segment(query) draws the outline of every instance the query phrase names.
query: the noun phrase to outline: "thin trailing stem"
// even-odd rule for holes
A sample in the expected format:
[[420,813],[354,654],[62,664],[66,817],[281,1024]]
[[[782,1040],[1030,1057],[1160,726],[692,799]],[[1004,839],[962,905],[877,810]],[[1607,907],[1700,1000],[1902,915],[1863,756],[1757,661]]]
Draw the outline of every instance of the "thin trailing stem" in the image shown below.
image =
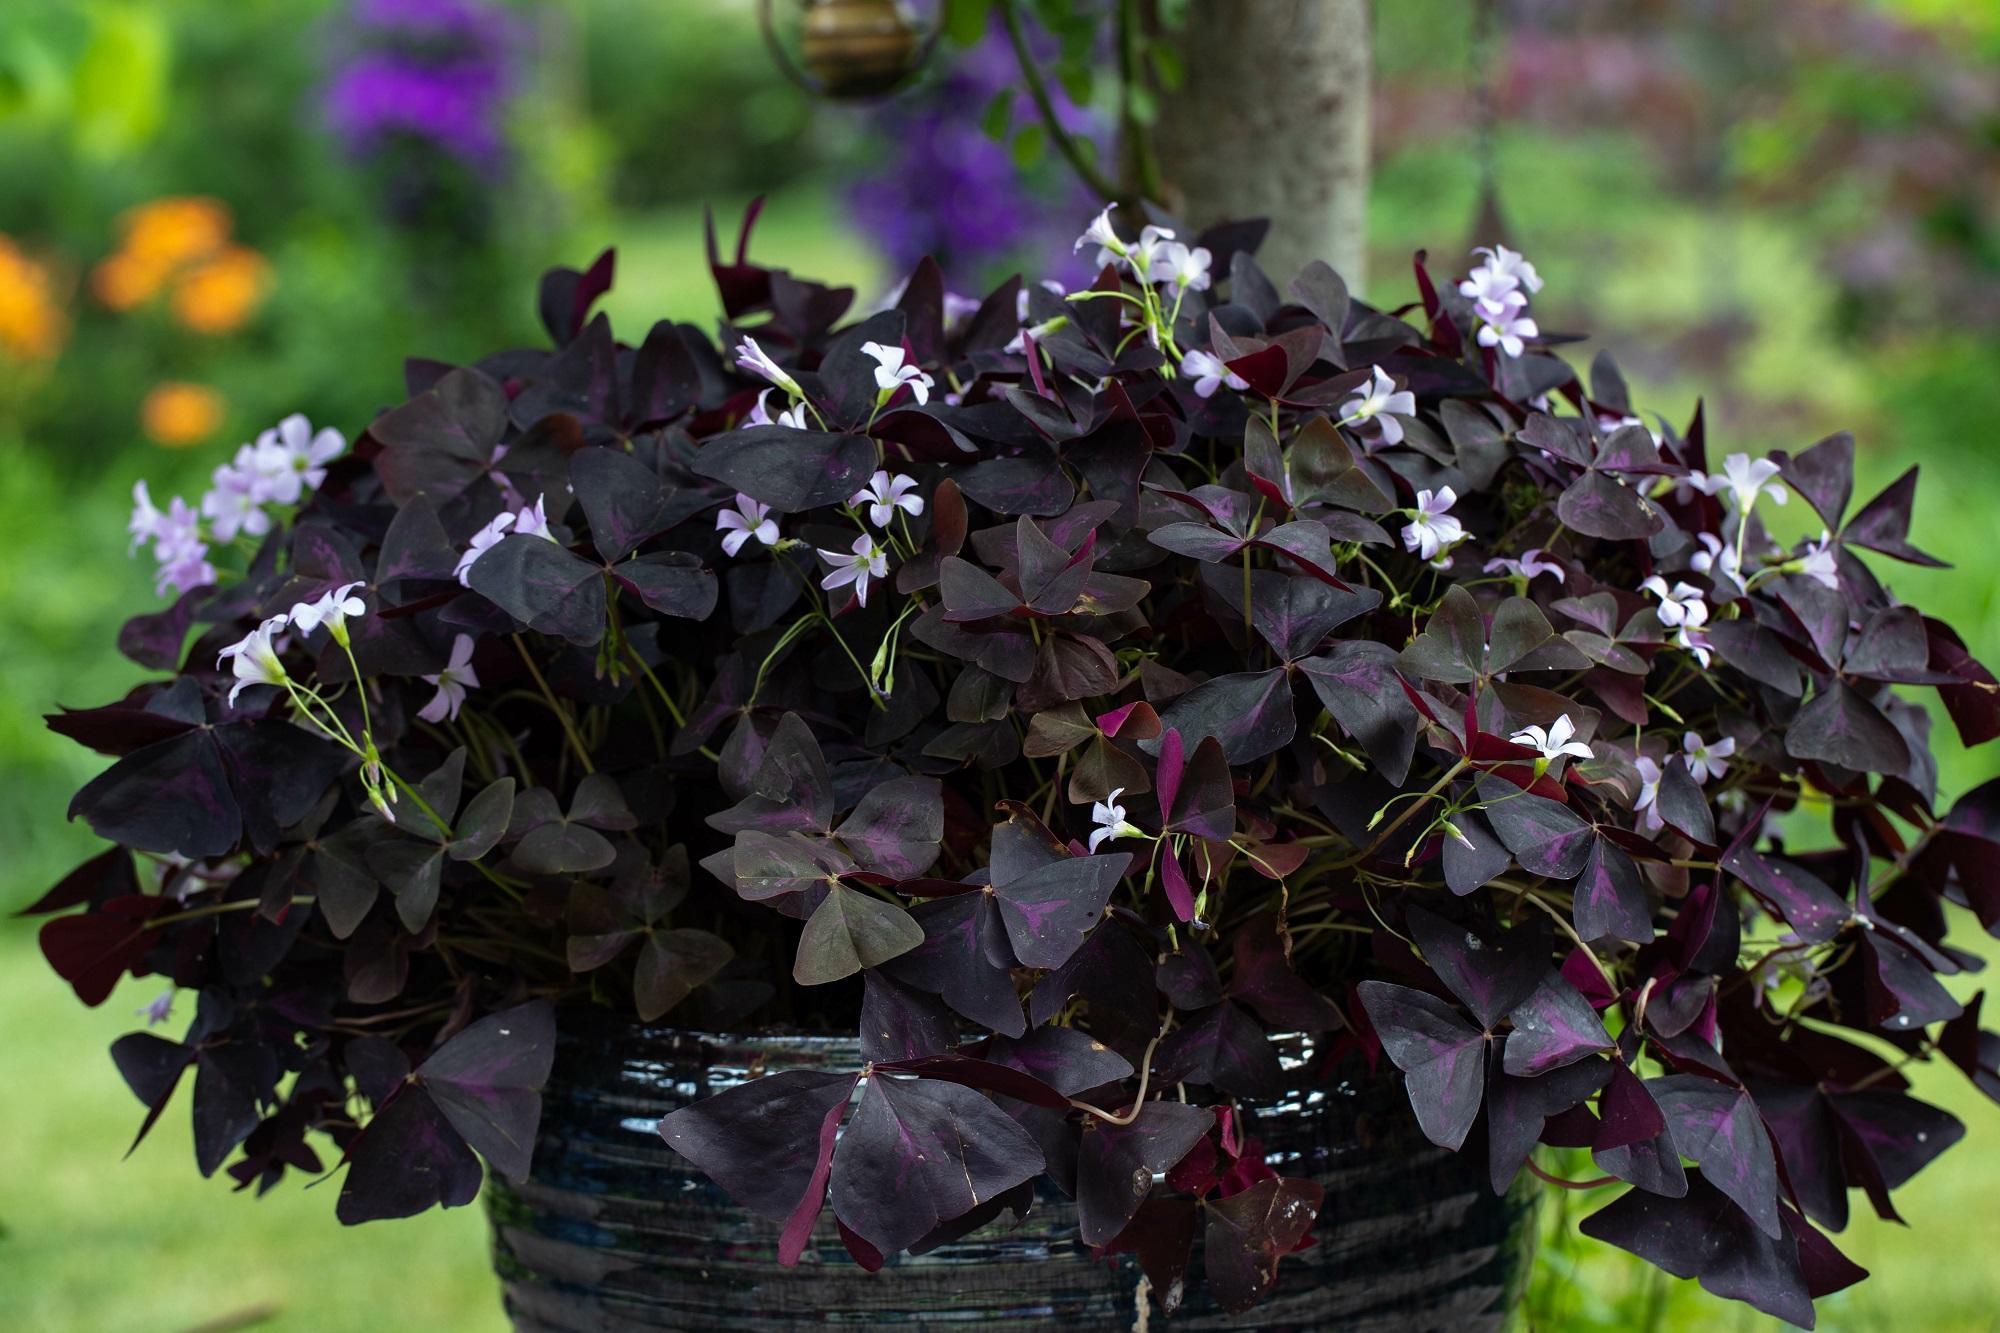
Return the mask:
[[568,711],[556,697],[520,636],[516,634],[510,637],[551,712],[555,715],[570,745],[586,774],[595,774],[595,767]]
[[998,8],[1028,91],[1046,130],[1059,153],[1089,188],[1105,201],[1117,200],[1122,193],[1117,184],[1102,174],[1075,139],[1061,123],[1043,76],[1028,44],[1020,15],[1018,0],[999,0]]

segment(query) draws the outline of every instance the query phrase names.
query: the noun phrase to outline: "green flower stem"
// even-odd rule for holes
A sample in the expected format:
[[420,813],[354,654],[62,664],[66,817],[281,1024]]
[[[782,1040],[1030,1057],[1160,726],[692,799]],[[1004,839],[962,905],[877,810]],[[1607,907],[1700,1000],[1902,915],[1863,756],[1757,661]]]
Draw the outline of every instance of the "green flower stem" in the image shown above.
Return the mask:
[[1461,758],[1428,790],[1422,793],[1381,831],[1369,847],[1330,868],[1337,869],[1351,868],[1372,857],[1403,824],[1428,801],[1436,797],[1461,773],[1469,767],[1469,761]]
[[351,647],[351,640],[343,628],[340,633],[334,636],[340,644],[348,662],[359,698],[364,740],[371,739],[372,733],[367,687]]
[[1123,192],[1097,169],[1065,127],[1057,113],[1040,70],[1028,45],[1021,21],[1017,0],[999,0],[998,8],[1030,96],[1051,139],[1061,155],[1086,186],[1106,201],[1116,200]]
[[[161,917],[153,918],[145,923],[145,929],[151,930],[186,921],[231,912],[255,909],[261,905],[261,900],[256,898],[246,898],[204,905]],[[290,906],[312,904],[316,899],[310,895],[294,895],[290,900]]]
[[518,633],[510,637],[545,701],[558,720],[574,752],[586,774],[594,774],[596,770],[570,715],[553,693]]

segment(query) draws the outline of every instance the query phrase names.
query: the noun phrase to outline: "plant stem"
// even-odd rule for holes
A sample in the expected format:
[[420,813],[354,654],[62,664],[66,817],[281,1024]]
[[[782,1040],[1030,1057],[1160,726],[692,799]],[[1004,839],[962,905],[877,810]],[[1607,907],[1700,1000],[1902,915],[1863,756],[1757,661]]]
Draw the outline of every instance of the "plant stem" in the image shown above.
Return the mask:
[[1029,48],[1020,17],[1018,0],[999,0],[998,6],[1026,86],[1045,127],[1060,154],[1088,187],[1106,202],[1117,200],[1123,192],[1092,164],[1076,141],[1060,122],[1041,72]]
[[543,698],[559,722],[573,750],[586,774],[595,774],[595,768],[568,712],[555,696],[519,635],[510,636],[521,658],[538,687]]

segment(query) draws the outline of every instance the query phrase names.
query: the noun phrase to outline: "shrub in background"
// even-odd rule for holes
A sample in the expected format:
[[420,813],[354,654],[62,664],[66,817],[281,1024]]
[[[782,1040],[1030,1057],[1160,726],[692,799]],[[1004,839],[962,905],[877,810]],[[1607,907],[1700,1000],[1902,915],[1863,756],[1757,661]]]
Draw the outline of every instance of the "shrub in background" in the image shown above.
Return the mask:
[[[1947,904],[2000,925],[2000,783],[1939,809],[1927,714],[1894,687],[1933,687],[1966,743],[2000,735],[1996,683],[1947,626],[1895,598],[1872,561],[1934,562],[1908,535],[1914,472],[1856,508],[1847,436],[1762,460],[1637,416],[1608,358],[1580,380],[1532,315],[1540,275],[1505,248],[1444,282],[1418,256],[1414,307],[1373,309],[1317,264],[1280,289],[1254,262],[1255,226],[1185,238],[1102,216],[1078,242],[1099,276],[1069,298],[1015,279],[953,318],[936,265],[919,264],[895,308],[842,325],[853,296],[748,261],[710,256],[727,315],[723,342],[664,320],[632,346],[590,313],[612,261],[545,279],[540,310],[556,346],[408,367],[410,398],[345,442],[293,419],[242,450],[203,498],[134,514],[178,598],[126,625],[120,648],[163,678],[50,725],[114,759],[72,807],[112,844],[39,901],[47,958],[93,1004],[129,971],[197,995],[186,1036],[128,1035],[113,1052],[151,1122],[191,1079],[198,1165],[262,1189],[339,1151],[345,1221],[402,1215],[474,1197],[480,1165],[524,1175],[563,1007],[598,1002],[689,1027],[859,1030],[869,1065],[848,1075],[770,1074],[666,1118],[664,1138],[777,1226],[792,1257],[828,1202],[864,1264],[1022,1205],[1045,1172],[1079,1200],[1083,1241],[1170,1273],[1202,1219],[1215,1297],[1247,1309],[1329,1200],[1258,1157],[1236,1114],[1282,1086],[1272,1033],[1310,1032],[1326,1075],[1400,1072],[1429,1138],[1482,1156],[1505,1191],[1541,1144],[1587,1149],[1617,1195],[1583,1230],[1793,1323],[1862,1273],[1833,1248],[1854,1188],[1890,1216],[1890,1192],[1962,1135],[1956,1119],[1907,1095],[1901,1066],[1941,1054],[1997,1092],[1996,1040],[1935,979],[1979,964],[1947,940]],[[1758,519],[1789,494],[1819,515],[1822,536],[1782,548]],[[1173,1174],[1145,1200],[1128,1188],[1136,1167]]]

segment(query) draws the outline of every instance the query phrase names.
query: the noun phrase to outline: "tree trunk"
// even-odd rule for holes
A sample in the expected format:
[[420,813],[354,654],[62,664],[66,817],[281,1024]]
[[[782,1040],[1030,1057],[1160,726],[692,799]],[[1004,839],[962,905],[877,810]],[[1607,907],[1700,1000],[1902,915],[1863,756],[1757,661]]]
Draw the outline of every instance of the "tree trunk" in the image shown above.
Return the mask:
[[1160,108],[1155,138],[1170,207],[1192,226],[1264,215],[1273,224],[1258,259],[1282,291],[1304,262],[1324,258],[1356,293],[1364,288],[1370,129],[1370,25],[1368,0],[1202,0],[1190,6],[1180,40],[1185,82]]

